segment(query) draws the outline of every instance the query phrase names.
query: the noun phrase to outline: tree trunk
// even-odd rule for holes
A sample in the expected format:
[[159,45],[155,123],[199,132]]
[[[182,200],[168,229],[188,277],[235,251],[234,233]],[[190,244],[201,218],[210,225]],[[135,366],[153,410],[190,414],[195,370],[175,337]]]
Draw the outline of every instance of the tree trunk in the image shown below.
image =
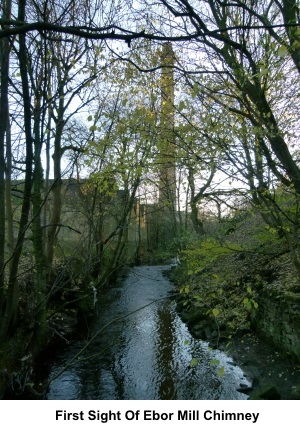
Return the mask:
[[[27,60],[25,35],[19,34],[19,61],[23,95],[24,123],[26,146],[26,155],[25,164],[26,162],[23,200],[17,241],[11,263],[11,267],[8,284],[7,295],[7,301],[0,331],[0,340],[5,339],[9,330],[14,328],[18,315],[19,297],[18,274],[18,268],[26,232],[28,227],[28,223],[30,207],[32,180],[32,165],[33,161],[32,142],[31,117],[31,104],[28,79],[27,70]],[[20,0],[19,5],[19,12],[18,19],[23,22],[25,18],[25,1]]]
[[[0,326],[1,324],[4,296],[4,283],[5,261],[5,186],[5,136],[8,126],[9,117],[8,98],[9,76],[9,64],[10,46],[8,38],[3,38],[0,42],[0,111]],[[3,5],[2,18],[9,20],[11,16],[11,0],[4,0]]]

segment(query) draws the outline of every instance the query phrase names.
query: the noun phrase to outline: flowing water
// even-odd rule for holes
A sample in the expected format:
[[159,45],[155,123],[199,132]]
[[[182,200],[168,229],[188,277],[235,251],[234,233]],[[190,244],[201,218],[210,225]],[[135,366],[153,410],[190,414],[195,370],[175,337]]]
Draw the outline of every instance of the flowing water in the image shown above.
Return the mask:
[[[123,282],[111,287],[100,295],[97,309],[98,315],[91,330],[90,337],[96,336],[89,345],[72,363],[64,372],[51,383],[47,399],[103,399],[151,400],[164,399],[246,399],[247,396],[236,391],[240,384],[249,385],[240,368],[232,364],[230,357],[219,351],[210,349],[206,342],[193,339],[175,311],[175,304],[169,296],[173,286],[162,274],[170,266],[142,266],[133,268]],[[88,341],[79,341],[74,344],[58,358],[52,368],[50,378],[60,372],[86,345]],[[219,369],[224,366],[224,375],[219,377]],[[192,360],[197,359],[197,365],[190,366]],[[219,360],[220,365],[212,364],[214,359]]]

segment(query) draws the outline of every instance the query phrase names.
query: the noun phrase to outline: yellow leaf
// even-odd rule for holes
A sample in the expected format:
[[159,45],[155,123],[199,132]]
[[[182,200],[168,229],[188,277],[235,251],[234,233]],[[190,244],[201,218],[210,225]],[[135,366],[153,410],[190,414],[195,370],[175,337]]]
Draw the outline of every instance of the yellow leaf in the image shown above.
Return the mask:
[[279,47],[278,51],[278,55],[281,57],[285,57],[288,53],[288,52],[287,48],[283,45]]
[[225,369],[223,365],[219,370],[218,373],[219,377],[222,377],[224,375]]
[[215,318],[216,317],[219,315],[220,311],[216,308],[212,310],[212,312]]
[[193,358],[190,362],[190,367],[195,367],[197,364],[199,360],[197,358]]

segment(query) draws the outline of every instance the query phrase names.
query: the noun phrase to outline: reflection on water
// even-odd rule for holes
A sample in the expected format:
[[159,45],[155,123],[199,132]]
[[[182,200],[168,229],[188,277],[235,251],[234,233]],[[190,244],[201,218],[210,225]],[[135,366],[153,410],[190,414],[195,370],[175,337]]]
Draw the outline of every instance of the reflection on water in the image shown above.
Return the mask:
[[[99,333],[88,347],[75,362],[50,385],[48,399],[125,399],[129,400],[156,399],[246,399],[245,395],[236,391],[240,384],[248,384],[243,375],[242,370],[235,366],[230,365],[230,359],[220,351],[211,351],[206,343],[192,338],[187,329],[175,312],[175,305],[167,295],[173,286],[162,274],[167,267],[163,266],[143,266],[134,268],[122,285],[113,286],[99,297],[98,317],[92,329],[91,336]],[[50,378],[61,370],[87,343],[78,342],[61,355],[53,367]],[[224,376],[218,377],[218,367],[209,365],[212,359],[218,359],[225,368]],[[193,357],[199,360],[195,367],[189,367]],[[103,331],[103,327],[111,322],[108,326]]]

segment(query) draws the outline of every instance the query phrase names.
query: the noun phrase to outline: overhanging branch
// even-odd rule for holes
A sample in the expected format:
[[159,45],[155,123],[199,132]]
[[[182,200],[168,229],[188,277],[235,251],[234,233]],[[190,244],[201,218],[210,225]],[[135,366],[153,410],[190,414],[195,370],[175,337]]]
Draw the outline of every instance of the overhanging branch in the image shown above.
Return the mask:
[[143,30],[139,32],[131,31],[118,26],[98,27],[94,28],[87,26],[64,26],[47,22],[38,22],[28,23],[15,20],[0,19],[0,25],[6,27],[0,31],[0,39],[14,35],[27,33],[35,31],[42,32],[48,31],[81,37],[86,39],[95,40],[113,40],[124,41],[130,46],[131,41],[138,39],[142,39],[158,41],[186,41],[193,40],[204,37],[215,36],[221,34],[225,31],[246,30],[272,29],[277,28],[300,27],[300,24],[294,23],[267,25],[240,25],[223,28],[219,28],[212,30],[194,32],[190,34],[185,34],[177,36],[163,36],[155,34],[147,33]]

